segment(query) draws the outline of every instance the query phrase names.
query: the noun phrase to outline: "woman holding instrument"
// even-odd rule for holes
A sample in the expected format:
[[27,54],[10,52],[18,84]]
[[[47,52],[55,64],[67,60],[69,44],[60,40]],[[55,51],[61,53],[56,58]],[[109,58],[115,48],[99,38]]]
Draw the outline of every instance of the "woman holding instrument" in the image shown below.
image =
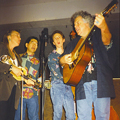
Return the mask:
[[[20,82],[15,79],[10,72],[11,71],[17,76],[21,76],[23,74],[22,70],[17,67],[21,65],[21,60],[19,56],[15,51],[14,48],[19,46],[21,39],[20,34],[19,32],[15,30],[11,30],[5,34],[3,38],[3,42],[1,44],[0,42],[0,119],[3,120],[14,120],[15,108],[16,110],[19,102],[20,92]],[[13,62],[15,66],[14,66],[7,64],[1,62],[2,59],[1,56],[4,56],[2,55],[7,55],[11,57]]]

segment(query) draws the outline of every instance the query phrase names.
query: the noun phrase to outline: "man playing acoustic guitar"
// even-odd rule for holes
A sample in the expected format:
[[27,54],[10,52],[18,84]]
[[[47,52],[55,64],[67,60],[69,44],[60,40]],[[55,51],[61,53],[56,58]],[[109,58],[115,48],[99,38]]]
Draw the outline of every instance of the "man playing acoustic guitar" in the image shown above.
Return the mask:
[[[75,67],[76,62],[73,61],[75,56],[76,55],[72,56],[74,54],[72,53],[71,53],[77,45],[79,41],[85,40],[91,29],[93,25],[94,26],[96,27],[95,32],[94,30],[92,35],[91,33],[90,42],[89,39],[85,41],[85,49],[87,49],[86,47],[90,46],[90,52],[91,59],[88,63],[88,64],[82,71],[82,66],[80,66],[78,72],[80,73],[75,74],[74,82],[81,73],[83,73],[81,78],[76,86],[76,96],[77,110],[78,120],[90,120],[91,118],[92,105],[94,105],[94,109],[96,118],[96,120],[109,120],[110,110],[110,99],[111,97],[115,97],[115,93],[114,89],[112,76],[114,65],[116,59],[115,52],[115,48],[113,39],[106,22],[104,16],[100,14],[96,14],[95,17],[95,21],[93,18],[88,12],[84,11],[78,11],[80,12],[76,12],[71,18],[71,22],[72,21],[78,36],[72,41],[68,44],[61,58],[60,59],[60,63],[62,67],[63,65],[63,80],[64,78],[64,67],[66,64],[69,65],[69,69],[73,69],[74,65]],[[86,59],[87,59],[86,56],[84,60],[80,59],[82,61],[81,65],[83,65]],[[86,55],[84,53],[84,51],[82,56]],[[79,53],[77,55],[79,58]]]

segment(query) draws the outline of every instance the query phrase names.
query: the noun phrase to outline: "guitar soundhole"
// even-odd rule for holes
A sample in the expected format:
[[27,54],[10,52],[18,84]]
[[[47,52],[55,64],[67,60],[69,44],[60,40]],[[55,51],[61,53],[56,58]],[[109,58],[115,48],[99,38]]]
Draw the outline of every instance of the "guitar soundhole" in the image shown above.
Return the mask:
[[72,68],[74,68],[74,64],[72,64]]
[[69,65],[69,69],[70,69],[74,68],[74,64],[73,63]]
[[72,63],[76,64],[77,60],[78,59],[74,60],[74,62]]

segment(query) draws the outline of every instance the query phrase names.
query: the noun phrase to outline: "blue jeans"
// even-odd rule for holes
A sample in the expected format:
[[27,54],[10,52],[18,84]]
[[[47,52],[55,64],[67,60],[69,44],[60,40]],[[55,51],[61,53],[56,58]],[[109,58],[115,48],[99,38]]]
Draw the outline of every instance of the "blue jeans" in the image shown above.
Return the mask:
[[[29,120],[39,120],[38,111],[39,113],[39,111],[38,96],[34,96],[36,97],[32,97],[31,99],[27,99],[23,98],[23,108],[22,113],[23,111],[22,116],[23,114],[22,119],[23,120],[25,120],[25,111],[27,106],[28,112],[28,116]],[[21,117],[21,98],[18,106],[18,108],[15,113],[15,117],[14,120],[22,120],[20,119]]]
[[94,106],[94,110],[96,118],[96,120],[109,120],[110,110],[110,99],[109,97],[103,98],[97,98],[97,81],[93,80],[90,82],[88,82],[84,83],[84,87],[86,98],[86,99],[77,100],[77,110],[78,120],[91,120],[92,103]]
[[74,120],[75,118],[74,108],[74,104],[73,95],[71,90],[71,86],[66,85],[62,82],[64,81],[58,80],[53,81],[51,82],[52,86],[50,90],[51,99],[52,99],[54,114],[53,112],[54,116],[53,114],[53,120],[61,120],[62,114],[62,108],[64,107],[66,114],[66,120]]

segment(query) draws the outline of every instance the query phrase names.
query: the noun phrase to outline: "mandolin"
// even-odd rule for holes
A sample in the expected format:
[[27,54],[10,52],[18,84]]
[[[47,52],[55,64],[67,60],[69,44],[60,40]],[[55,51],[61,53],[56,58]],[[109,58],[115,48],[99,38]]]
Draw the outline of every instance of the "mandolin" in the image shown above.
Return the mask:
[[[10,72],[17,81],[21,81],[24,80],[22,81],[28,80],[28,79],[33,81],[34,83],[34,87],[38,89],[39,87],[40,89],[42,85],[41,84],[37,79],[37,81],[33,79],[32,79],[31,75],[28,75],[26,69],[20,66],[21,67],[17,67],[17,65],[16,67],[22,70],[23,74],[22,76],[16,76],[11,70]],[[15,66],[14,62],[13,61],[11,57],[7,55],[2,55],[0,58],[0,62],[14,66]]]
[[[86,67],[90,61],[91,59],[92,54],[93,56],[93,46],[90,40],[91,35],[93,34],[96,28],[96,27],[97,26],[93,25],[90,30],[86,38],[85,39],[81,38],[78,42],[75,48],[74,49],[71,53],[72,57],[72,62],[73,60],[72,64],[68,65],[70,64],[65,64],[63,68],[63,79],[64,83],[69,85],[76,86],[79,82],[81,79],[83,74]],[[101,13],[101,15],[105,16],[109,14],[107,13],[110,13],[112,9],[114,9],[117,5],[118,4],[117,0],[113,0]]]

